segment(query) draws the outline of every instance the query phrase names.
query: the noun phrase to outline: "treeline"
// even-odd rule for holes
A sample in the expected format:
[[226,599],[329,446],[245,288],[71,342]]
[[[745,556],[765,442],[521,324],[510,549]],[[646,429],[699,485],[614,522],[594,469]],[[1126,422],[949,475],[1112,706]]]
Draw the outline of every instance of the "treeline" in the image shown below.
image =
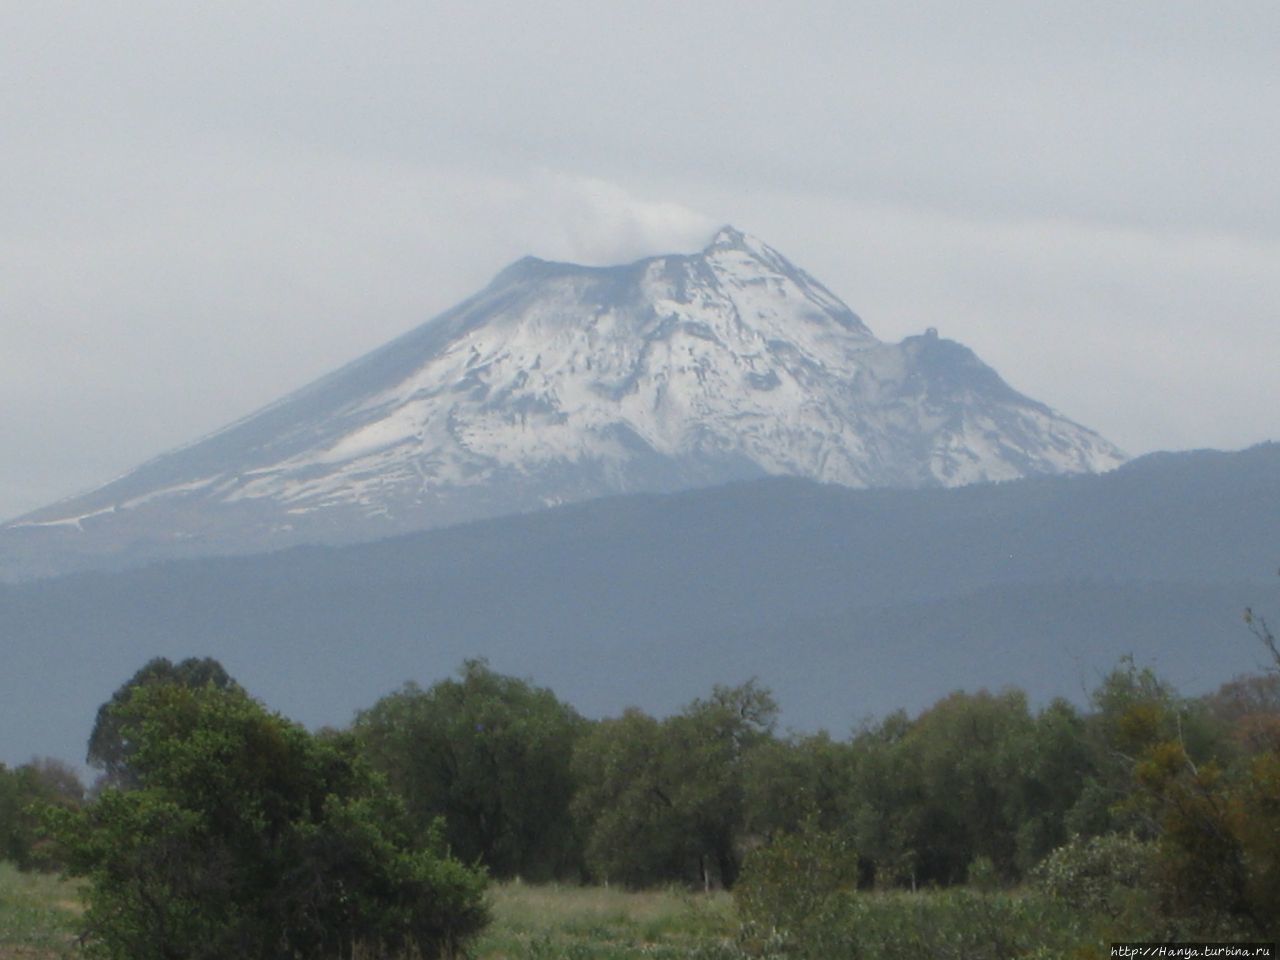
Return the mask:
[[1138,845],[1137,859],[1163,850],[1161,895],[1170,911],[1228,914],[1265,928],[1280,908],[1280,674],[1240,677],[1208,696],[1184,697],[1150,671],[1125,660],[1096,686],[1086,710],[1059,699],[1035,711],[1020,691],[952,693],[915,717],[899,711],[840,740],[826,735],[779,735],[776,706],[767,691],[755,684],[719,688],[666,719],[632,709],[615,718],[588,722],[547,690],[495,673],[482,661],[467,662],[457,677],[423,690],[409,685],[361,714],[344,734],[405,800],[420,830],[441,816],[452,850],[501,877],[597,881],[639,886],[667,883],[732,887],[751,852],[797,834],[818,835],[855,854],[852,882],[861,889],[944,887],[971,882],[1009,886],[1025,881],[1056,852],[1070,847],[1109,856],[1125,846],[1090,845],[1091,839],[1116,837]]
[[[1149,867],[1162,910],[1238,922],[1248,930],[1273,931],[1280,900],[1280,673],[1241,677],[1208,696],[1184,697],[1150,671],[1126,659],[1097,685],[1085,710],[1061,699],[1034,710],[1020,690],[950,694],[916,716],[897,712],[844,737],[779,733],[776,703],[755,682],[716,689],[664,719],[633,709],[605,720],[588,720],[546,688],[493,671],[483,659],[465,662],[457,676],[424,689],[410,684],[359,713],[349,728],[309,735],[329,764],[343,763],[345,782],[378,783],[393,799],[404,836],[431,839],[447,862],[482,866],[495,878],[734,888],[749,857],[796,845],[843,851],[838,883],[861,890],[1016,885],[1034,877],[1101,872],[1113,881]],[[102,773],[95,802],[147,786],[138,752],[145,747],[152,767],[178,748],[146,741],[139,726],[138,697],[156,686],[194,689],[248,701],[248,697],[214,660],[149,662],[100,710],[88,758]],[[0,772],[0,854],[30,867],[52,862],[30,801],[75,805],[81,789],[67,769],[46,763]]]

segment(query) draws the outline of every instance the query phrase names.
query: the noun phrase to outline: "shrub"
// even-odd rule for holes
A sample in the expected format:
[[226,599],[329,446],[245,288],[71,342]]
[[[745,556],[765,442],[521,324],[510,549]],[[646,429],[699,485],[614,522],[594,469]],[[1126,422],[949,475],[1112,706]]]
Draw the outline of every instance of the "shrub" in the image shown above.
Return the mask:
[[747,923],[766,929],[793,932],[803,928],[822,913],[829,900],[840,891],[855,889],[858,876],[858,857],[848,842],[837,834],[816,829],[811,824],[794,833],[782,835],[770,843],[751,852],[733,896],[740,914]]
[[1088,838],[1074,837],[1066,844],[1053,851],[1034,871],[1035,884],[1046,894],[1085,914],[1101,914],[1113,919],[1119,916],[1145,891],[1149,892],[1156,877],[1157,852],[1155,845],[1125,834],[1108,834]]

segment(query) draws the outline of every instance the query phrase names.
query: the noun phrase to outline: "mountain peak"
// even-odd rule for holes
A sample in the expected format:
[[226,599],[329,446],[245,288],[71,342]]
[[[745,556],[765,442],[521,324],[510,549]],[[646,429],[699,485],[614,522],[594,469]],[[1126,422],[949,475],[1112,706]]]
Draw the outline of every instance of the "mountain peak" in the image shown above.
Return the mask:
[[777,251],[753,235],[726,224],[718,230],[702,253],[704,257],[713,258],[718,254],[736,253],[761,262],[771,269],[782,273],[798,275],[802,272]]
[[726,249],[731,248],[748,249],[748,236],[742,231],[731,225],[726,224],[717,231],[703,252],[709,252],[715,249]]
[[549,261],[530,255],[526,255],[510,264],[496,275],[490,283],[490,287],[499,286],[514,281],[521,281],[536,278],[554,270],[558,265],[553,261]]
[[911,338],[899,344],[881,343],[837,296],[769,246],[731,226],[724,226],[701,255],[653,257],[624,267],[582,267],[527,257],[514,263],[478,294],[400,338],[217,434],[154,460],[103,488],[30,514],[0,533],[56,538],[60,548],[118,553],[126,543],[158,553],[245,552],[301,542],[365,539],[616,493],[671,491],[766,475],[794,475],[847,486],[949,486],[1047,473],[1094,472],[1116,466],[1125,458],[1105,440],[1017,392],[960,345]]

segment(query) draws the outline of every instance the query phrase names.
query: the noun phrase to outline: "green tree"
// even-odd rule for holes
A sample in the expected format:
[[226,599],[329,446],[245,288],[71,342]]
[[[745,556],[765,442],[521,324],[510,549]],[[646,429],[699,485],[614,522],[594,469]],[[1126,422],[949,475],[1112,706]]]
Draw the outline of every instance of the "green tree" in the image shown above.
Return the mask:
[[675,786],[668,773],[665,732],[662,722],[633,707],[619,717],[606,719],[595,725],[580,742],[574,755],[574,770],[578,788],[572,804],[573,815],[586,839],[586,862],[595,878],[640,887],[672,880],[688,880],[696,871],[697,857],[686,816],[675,802]]
[[358,715],[353,729],[363,752],[403,800],[417,829],[424,831],[440,816],[445,820],[445,835],[453,853],[468,862],[479,860],[497,877],[518,876],[538,880],[569,876],[580,870],[580,845],[569,812],[573,789],[571,765],[574,745],[587,723],[550,691],[492,671],[483,659],[465,662],[457,680],[445,680],[424,691],[411,684]]
[[83,810],[54,810],[48,815],[52,831],[67,850],[73,871],[88,877],[86,918],[92,954],[114,960],[201,960],[236,956],[256,960],[326,960],[418,950],[424,958],[450,956],[485,923],[484,876],[443,855],[436,843],[409,845],[399,804],[341,738],[318,738],[261,706],[235,687],[144,683],[110,708],[111,719],[130,748],[128,767],[134,789],[106,788]]
[[1015,880],[1067,837],[1065,818],[1076,802],[1093,765],[1082,739],[1083,720],[1069,704],[1057,700],[1038,715],[1031,714],[1022,691],[1008,690],[1001,693],[951,693],[913,720],[899,712],[858,733],[850,744],[848,786],[843,802],[848,833],[863,862],[863,881],[884,885],[950,884],[962,882],[975,864],[991,878]]
[[1177,743],[1192,763],[1225,763],[1230,752],[1224,725],[1216,719],[1204,701],[1184,699],[1149,668],[1139,668],[1131,657],[1124,657],[1091,694],[1093,711],[1086,719],[1084,738],[1092,759],[1092,770],[1085,780],[1080,797],[1066,818],[1069,832],[1088,836],[1111,832],[1134,833],[1143,839],[1153,839],[1160,829],[1148,806],[1136,800],[1141,795],[1135,772],[1144,755],[1162,743]]
[[597,875],[638,886],[668,880],[732,886],[739,871],[746,813],[745,773],[751,754],[770,739],[777,710],[771,695],[753,681],[737,687],[716,686],[709,698],[695,700],[680,713],[661,722],[633,709],[616,720],[602,722],[582,741],[574,761],[579,785],[573,808],[587,835],[587,861]]
[[239,686],[218,661],[212,658],[187,658],[175,664],[162,656],[149,661],[115,691],[111,699],[99,708],[89,740],[86,760],[89,765],[102,771],[101,785],[128,787],[136,784],[130,766],[134,745],[124,733],[122,720],[115,708],[128,701],[135,689],[141,686],[156,684],[177,684],[193,688],[212,687],[225,690],[240,690]]
[[694,701],[680,714],[667,721],[669,774],[675,786],[675,802],[687,818],[698,853],[699,869],[704,886],[709,886],[713,879],[728,888],[736,881],[741,863],[740,843],[745,823],[745,774],[751,755],[771,738],[778,708],[770,693],[752,681],[737,687],[716,686],[708,699]]
[[1016,829],[1015,857],[1018,873],[1025,874],[1051,852],[1069,840],[1068,818],[1097,767],[1086,738],[1086,721],[1079,711],[1065,700],[1055,699],[1035,717],[1032,726],[1008,746],[1007,767],[1015,771],[1009,798],[1010,817]]
[[850,747],[823,732],[815,735],[764,739],[745,756],[743,764],[744,798],[744,830],[752,840],[765,841],[798,831],[805,825],[828,831],[840,830],[849,819],[845,804],[849,791],[852,768]]
[[920,881],[918,843],[926,812],[926,797],[916,758],[905,742],[913,724],[904,711],[896,711],[882,720],[857,732],[850,746],[850,787],[842,805],[848,810],[848,826],[861,859],[865,882],[881,887],[908,886],[914,889]]
[[[1193,918],[1200,928],[1230,935],[1239,932],[1270,937],[1280,936],[1280,746],[1270,737],[1261,738],[1238,763],[1223,762],[1223,752],[1207,755],[1195,736],[1188,736],[1184,723],[1171,730],[1167,725],[1154,732],[1134,765],[1135,788],[1129,806],[1144,812],[1156,830],[1162,888],[1168,915]],[[1280,672],[1280,650],[1266,622],[1246,611],[1246,622],[1274,660],[1276,672]],[[1254,701],[1244,715],[1256,715],[1257,699],[1273,703],[1270,685],[1255,684],[1244,699]]]
[[1019,766],[1026,746],[1032,739],[1033,725],[1024,694],[1016,690],[993,695],[984,691],[977,694],[953,694],[934,705],[916,720],[903,742],[926,798],[925,813],[916,844],[922,878],[946,884],[963,881],[970,863],[979,857],[987,857],[1004,877],[1016,873],[1017,836],[1022,811],[1017,807],[1025,772]]

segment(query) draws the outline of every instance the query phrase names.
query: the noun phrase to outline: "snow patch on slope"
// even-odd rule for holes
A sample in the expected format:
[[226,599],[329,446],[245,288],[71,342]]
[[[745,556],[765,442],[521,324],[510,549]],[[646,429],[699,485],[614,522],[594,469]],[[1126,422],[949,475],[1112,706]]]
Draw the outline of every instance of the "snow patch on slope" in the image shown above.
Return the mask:
[[1103,471],[1122,463],[1124,455],[1095,434],[1012,390],[967,349],[932,333],[884,344],[830,291],[761,241],[726,227],[698,254],[657,257],[618,267],[582,267],[527,258],[506,269],[481,293],[401,339],[224,431],[156,461],[94,494],[36,513],[24,525],[105,523],[163,507],[206,514],[200,529],[216,529],[219,506],[265,510],[270,529],[295,531],[310,518],[339,528],[343,514],[424,526],[636,489],[672,489],[764,474],[795,475],[854,487],[956,485],[1049,473]]

